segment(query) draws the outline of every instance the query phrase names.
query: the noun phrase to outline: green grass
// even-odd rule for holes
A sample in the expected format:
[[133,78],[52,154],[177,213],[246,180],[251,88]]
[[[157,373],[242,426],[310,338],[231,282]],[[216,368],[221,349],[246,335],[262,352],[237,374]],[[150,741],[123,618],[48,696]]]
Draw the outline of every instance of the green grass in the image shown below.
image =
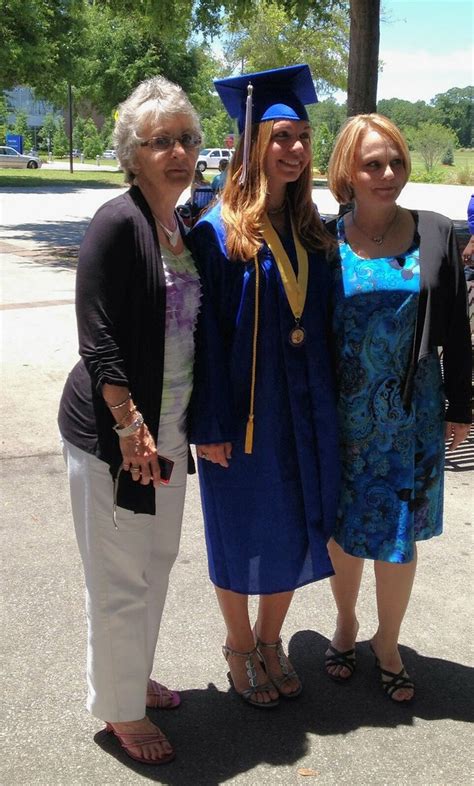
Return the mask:
[[[433,168],[433,178],[442,183],[453,184],[457,184],[474,185],[474,149],[456,149],[453,151],[454,159],[454,166],[449,166],[438,164]],[[426,177],[426,182],[430,182],[423,162],[420,156],[412,150],[411,154],[413,174],[417,180]]]
[[124,172],[94,171],[74,171],[71,175],[69,171],[58,170],[0,169],[0,188],[10,188],[14,187],[32,188],[48,186],[70,186],[74,188],[102,188],[106,187],[117,188],[124,184]]
[[[59,170],[22,170],[0,169],[0,188],[32,188],[48,186],[70,186],[74,188],[116,188],[124,185],[124,176],[122,172],[100,170],[90,171],[74,171],[73,175],[69,171]],[[419,181],[459,184],[461,182],[466,185],[474,185],[474,149],[454,150],[454,166],[437,165],[434,169],[432,178],[426,174],[423,162],[416,153],[412,153],[412,167],[414,178]],[[313,175],[320,185],[326,177],[320,175],[315,168]],[[204,176],[210,182],[213,176]]]
[[[451,184],[474,185],[474,148],[469,149],[461,149],[453,151],[454,159],[454,166],[448,166],[439,164],[434,167],[432,173],[427,173],[423,162],[420,156],[416,152],[411,151],[412,169],[412,176],[410,179],[417,182],[428,182],[447,184]],[[319,186],[326,176],[320,174],[317,169],[313,169],[313,179],[318,181]]]

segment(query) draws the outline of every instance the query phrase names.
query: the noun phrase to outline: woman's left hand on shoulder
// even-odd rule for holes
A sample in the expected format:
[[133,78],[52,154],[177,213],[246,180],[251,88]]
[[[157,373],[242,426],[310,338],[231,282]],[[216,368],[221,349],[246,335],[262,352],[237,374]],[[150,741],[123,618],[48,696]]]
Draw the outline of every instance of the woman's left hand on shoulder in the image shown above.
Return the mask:
[[453,451],[466,439],[469,434],[471,428],[470,424],[451,422],[447,420],[445,430],[445,441],[449,443],[447,446],[447,450]]

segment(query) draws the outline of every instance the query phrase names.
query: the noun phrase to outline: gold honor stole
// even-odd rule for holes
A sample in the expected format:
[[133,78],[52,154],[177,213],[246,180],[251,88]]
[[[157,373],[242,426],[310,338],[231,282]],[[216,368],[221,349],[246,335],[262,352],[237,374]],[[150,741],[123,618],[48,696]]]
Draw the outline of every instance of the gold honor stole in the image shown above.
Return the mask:
[[[282,281],[287,299],[295,320],[295,325],[289,333],[289,343],[294,347],[300,347],[304,342],[306,337],[304,328],[299,324],[304,309],[307,291],[308,277],[308,254],[302,245],[291,218],[292,233],[297,255],[298,267],[298,276],[295,272],[277,233],[274,229],[267,215],[263,216],[263,237],[270,249],[275,259]],[[247,424],[244,450],[246,454],[251,454],[253,449],[254,413],[257,342],[259,315],[259,267],[257,255],[254,259],[255,269],[255,302],[254,325],[252,353],[252,368],[249,412]]]
[[295,320],[295,325],[289,333],[289,343],[294,347],[300,347],[304,342],[306,337],[304,328],[300,326],[300,320],[304,309],[307,291],[308,279],[308,254],[302,245],[298,235],[295,230],[292,218],[291,223],[292,233],[297,255],[298,267],[298,274],[296,275],[292,265],[278,235],[266,214],[263,216],[263,236],[275,259],[280,274],[287,299]]

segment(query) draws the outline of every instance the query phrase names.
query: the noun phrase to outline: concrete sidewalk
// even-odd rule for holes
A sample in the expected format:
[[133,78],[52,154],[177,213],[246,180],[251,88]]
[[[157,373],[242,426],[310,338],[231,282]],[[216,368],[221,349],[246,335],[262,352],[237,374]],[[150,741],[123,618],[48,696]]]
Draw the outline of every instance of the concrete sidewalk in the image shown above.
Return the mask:
[[[447,465],[445,535],[420,545],[419,571],[401,639],[404,660],[418,687],[415,704],[398,708],[383,695],[367,644],[374,629],[375,613],[371,571],[368,565],[361,594],[358,668],[350,685],[330,683],[322,671],[323,654],[334,627],[334,608],[327,580],[298,590],[284,628],[284,637],[306,688],[301,698],[266,713],[255,710],[230,693],[220,646],[225,635],[207,572],[197,480],[190,479],[181,550],[174,570],[156,660],[156,678],[182,691],[183,705],[177,711],[150,713],[172,739],[178,753],[175,763],[160,767],[144,767],[124,757],[115,741],[101,733],[102,724],[85,712],[85,623],[81,566],[73,534],[66,481],[55,421],[63,380],[77,358],[74,310],[75,251],[88,220],[100,203],[113,196],[114,190],[75,192],[8,193],[1,203],[2,307],[1,477],[4,597],[3,650],[6,674],[3,705],[5,741],[0,780],[6,786],[119,786],[149,781],[176,786],[215,786],[226,783],[265,786],[317,783],[324,786],[467,786],[472,782],[469,723],[473,720],[472,615],[467,600],[472,583],[472,470],[474,466],[474,442],[472,438]],[[313,776],[298,775],[299,767],[313,770]]]

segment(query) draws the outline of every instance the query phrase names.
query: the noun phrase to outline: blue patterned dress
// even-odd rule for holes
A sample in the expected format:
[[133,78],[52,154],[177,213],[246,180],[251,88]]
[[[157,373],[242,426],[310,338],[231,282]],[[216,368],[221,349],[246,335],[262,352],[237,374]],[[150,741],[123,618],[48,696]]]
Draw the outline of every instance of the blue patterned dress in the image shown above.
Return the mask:
[[341,264],[336,273],[334,328],[336,338],[343,473],[342,491],[334,540],[352,556],[405,564],[413,559],[414,541],[430,539],[442,531],[444,453],[444,397],[438,356],[434,353],[421,359],[416,374],[415,387],[410,413],[404,410],[401,398],[401,383],[406,373],[412,348],[420,284],[419,250],[416,242],[403,254],[395,258],[362,259],[352,250],[345,237],[343,219],[338,224]]

